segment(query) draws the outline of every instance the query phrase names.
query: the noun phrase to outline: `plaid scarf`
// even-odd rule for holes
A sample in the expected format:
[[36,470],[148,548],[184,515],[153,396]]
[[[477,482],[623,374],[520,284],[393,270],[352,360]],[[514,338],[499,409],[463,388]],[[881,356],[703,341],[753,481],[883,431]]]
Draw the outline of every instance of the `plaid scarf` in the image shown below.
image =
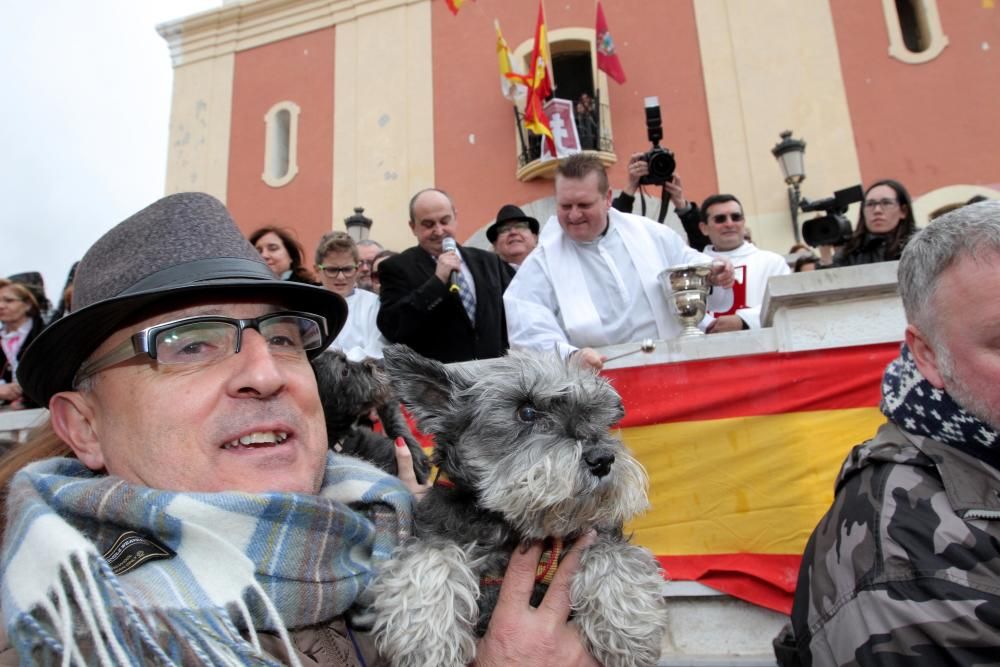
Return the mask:
[[[363,618],[371,597],[368,588],[374,569],[410,531],[412,498],[399,481],[356,459],[330,453],[320,494],[176,493],[136,486],[115,477],[95,475],[75,459],[59,458],[34,463],[14,476],[8,498],[8,527],[0,564],[0,600],[6,630],[23,663],[127,665],[151,664],[258,665],[280,664],[260,651],[257,631],[278,633],[295,662],[288,630],[319,624],[349,612]],[[171,557],[147,561],[118,576],[101,554],[127,531],[135,531],[176,554]]]
[[916,366],[908,347],[904,344],[898,357],[889,364],[883,376],[881,410],[891,421],[904,430],[914,434],[928,437],[961,450],[1000,469],[1000,434],[988,425],[962,408],[948,393],[931,385],[922,375]]

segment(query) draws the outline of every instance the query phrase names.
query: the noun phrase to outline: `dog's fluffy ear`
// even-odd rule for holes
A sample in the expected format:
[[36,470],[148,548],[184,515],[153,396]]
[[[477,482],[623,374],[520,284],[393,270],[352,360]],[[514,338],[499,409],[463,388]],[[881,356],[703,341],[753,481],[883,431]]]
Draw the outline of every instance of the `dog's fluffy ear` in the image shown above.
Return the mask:
[[391,379],[393,388],[416,420],[421,430],[427,433],[437,432],[435,426],[438,419],[450,411],[452,397],[466,388],[471,384],[470,378],[461,371],[450,369],[440,362],[423,357],[405,345],[397,344],[384,348],[384,366]]

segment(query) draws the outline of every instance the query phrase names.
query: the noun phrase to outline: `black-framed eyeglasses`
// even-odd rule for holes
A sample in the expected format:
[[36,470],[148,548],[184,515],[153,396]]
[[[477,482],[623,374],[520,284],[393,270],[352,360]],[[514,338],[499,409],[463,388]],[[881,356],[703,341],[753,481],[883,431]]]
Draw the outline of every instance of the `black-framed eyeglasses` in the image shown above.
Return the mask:
[[509,223],[506,223],[497,228],[497,235],[503,235],[515,231],[524,231],[529,229],[530,227],[529,223],[525,222],[513,222]]
[[868,210],[873,210],[877,207],[881,207],[884,211],[899,205],[897,200],[885,198],[886,199],[870,200],[866,200],[864,203],[864,208]]
[[267,314],[254,318],[239,319],[213,315],[188,317],[152,326],[135,333],[106,355],[83,364],[73,379],[74,388],[84,380],[107,368],[137,356],[146,355],[160,365],[203,365],[219,361],[240,351],[243,332],[248,328],[257,331],[265,340],[272,355],[285,358],[303,358],[309,351],[321,348],[328,327],[326,317],[292,310]]
[[354,275],[358,269],[358,265],[339,266],[317,265],[317,268],[321,270],[327,277],[334,278],[339,274],[342,274],[343,276],[348,278]]
[[744,217],[743,213],[739,212],[732,212],[730,213],[715,214],[711,216],[711,221],[717,224],[724,224],[729,219],[735,222],[739,222],[743,221]]

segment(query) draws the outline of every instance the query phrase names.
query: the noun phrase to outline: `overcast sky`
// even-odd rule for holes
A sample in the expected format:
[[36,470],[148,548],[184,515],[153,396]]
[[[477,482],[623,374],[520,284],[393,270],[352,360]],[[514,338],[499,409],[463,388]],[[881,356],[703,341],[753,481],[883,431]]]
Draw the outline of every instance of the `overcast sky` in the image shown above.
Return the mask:
[[6,3],[0,25],[0,61],[2,69],[0,101],[0,230],[0,276],[34,270],[43,273],[49,298],[57,302],[69,268],[103,232],[164,194],[172,70],[167,44],[154,29],[160,23],[222,5],[220,0],[93,0],[39,0]]

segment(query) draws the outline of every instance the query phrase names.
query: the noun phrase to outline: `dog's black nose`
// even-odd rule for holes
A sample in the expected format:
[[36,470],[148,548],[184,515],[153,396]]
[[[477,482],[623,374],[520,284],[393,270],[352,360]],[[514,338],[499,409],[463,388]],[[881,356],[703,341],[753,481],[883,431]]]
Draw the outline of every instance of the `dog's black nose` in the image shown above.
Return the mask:
[[610,472],[611,466],[615,460],[614,454],[608,453],[589,453],[584,455],[584,459],[592,474],[598,477],[604,477]]

